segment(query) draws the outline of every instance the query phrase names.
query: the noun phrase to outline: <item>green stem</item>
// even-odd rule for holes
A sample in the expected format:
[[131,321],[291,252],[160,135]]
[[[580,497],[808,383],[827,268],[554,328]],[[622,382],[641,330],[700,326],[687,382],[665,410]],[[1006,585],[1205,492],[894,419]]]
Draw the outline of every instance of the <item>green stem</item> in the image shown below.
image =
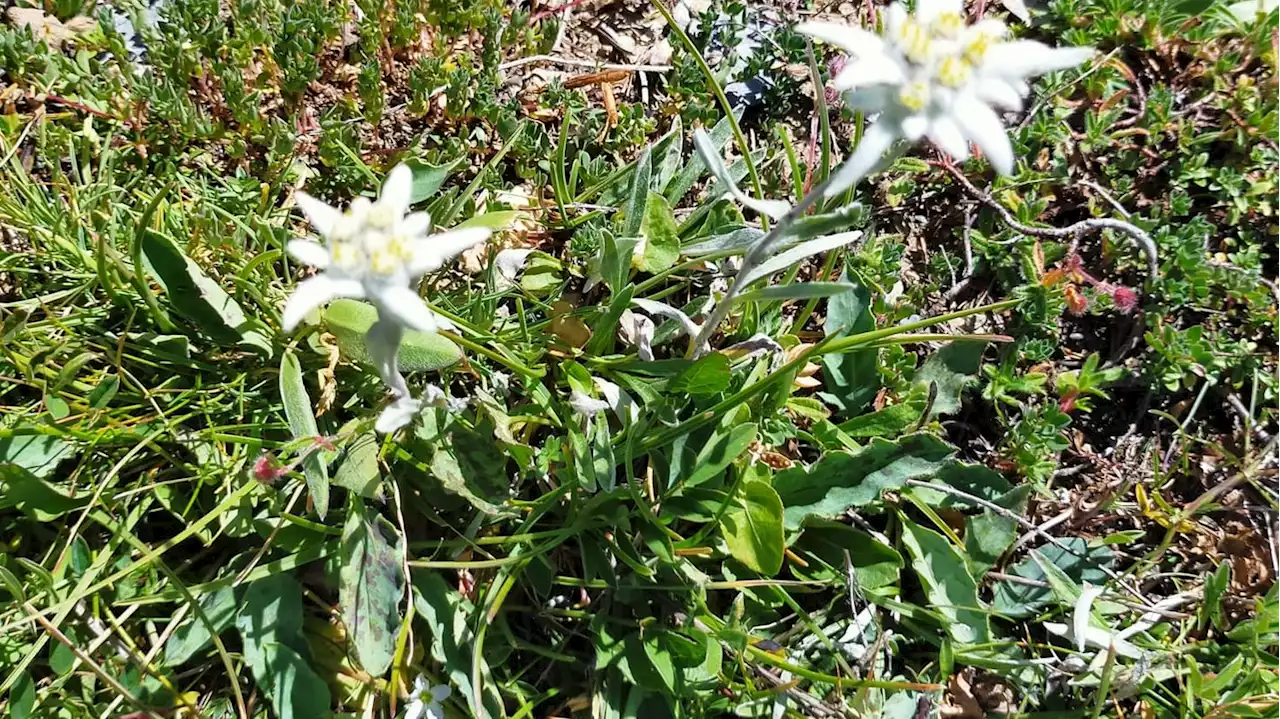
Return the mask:
[[[741,152],[756,197],[765,197],[759,176],[751,155],[751,151],[731,106],[715,75],[687,34],[676,22],[661,0],[651,0],[651,4],[662,14],[672,32],[693,58],[706,78],[708,84],[725,114],[737,144]],[[762,229],[767,232],[770,225],[767,217],[761,213],[760,220]]]
[[941,315],[933,318],[845,337],[831,336],[823,340],[780,367],[760,381],[746,387],[709,409],[663,432],[656,433],[640,445],[641,452],[647,452],[667,444],[677,438],[722,417],[724,413],[762,392],[790,371],[802,366],[811,359],[829,353],[835,353],[887,339],[905,333],[986,312],[1000,312],[1016,306],[1020,300],[1012,299]]
[[532,379],[537,379],[545,376],[545,370],[531,368],[513,359],[508,358],[490,349],[463,337],[456,333],[440,329],[439,334],[462,346],[501,364],[518,373]]
[[[814,311],[820,299],[815,297],[809,300],[801,311],[797,315],[791,326],[791,332],[794,334],[802,330]],[[839,252],[833,251],[828,253],[821,272],[818,276],[818,281],[824,281],[829,278],[835,262],[839,255]]]

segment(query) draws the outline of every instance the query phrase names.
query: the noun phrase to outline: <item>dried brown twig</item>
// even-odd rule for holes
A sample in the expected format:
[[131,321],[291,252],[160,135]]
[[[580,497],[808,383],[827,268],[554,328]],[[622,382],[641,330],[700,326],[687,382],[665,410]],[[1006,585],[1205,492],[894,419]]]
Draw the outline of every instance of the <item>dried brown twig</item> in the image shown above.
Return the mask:
[[1004,223],[1013,229],[1026,235],[1057,239],[1071,238],[1076,242],[1087,233],[1107,229],[1119,231],[1127,235],[1146,257],[1149,278],[1154,279],[1158,273],[1158,253],[1154,240],[1147,233],[1131,223],[1111,218],[1092,218],[1080,221],[1064,228],[1044,227],[1034,227],[1020,222],[988,193],[976,187],[959,169],[948,163],[934,161],[930,163],[947,171],[966,191],[969,195],[996,211]]

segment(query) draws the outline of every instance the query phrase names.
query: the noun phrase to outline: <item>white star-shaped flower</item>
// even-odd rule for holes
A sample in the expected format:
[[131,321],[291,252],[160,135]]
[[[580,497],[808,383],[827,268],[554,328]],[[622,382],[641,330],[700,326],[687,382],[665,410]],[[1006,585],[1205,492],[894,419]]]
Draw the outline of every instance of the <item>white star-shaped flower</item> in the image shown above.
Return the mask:
[[827,196],[837,195],[858,182],[881,163],[897,140],[917,141],[925,136],[958,162],[969,157],[969,142],[975,143],[998,172],[1011,175],[1014,167],[1013,150],[997,109],[1018,110],[1029,91],[1028,78],[1084,63],[1094,54],[1091,47],[1052,48],[1031,40],[1005,40],[1009,29],[999,20],[986,19],[969,26],[963,15],[963,0],[917,0],[915,13],[909,13],[901,3],[893,3],[886,10],[883,36],[857,27],[821,22],[801,23],[796,30],[839,47],[853,58],[833,81],[835,89],[844,93],[851,108],[878,115],[827,189]]
[[438,269],[461,252],[487,239],[492,232],[485,228],[463,228],[430,235],[431,220],[427,212],[409,212],[412,192],[412,171],[403,164],[390,171],[376,202],[357,197],[344,212],[300,191],[296,193],[297,204],[324,241],[324,245],[310,240],[292,240],[286,248],[296,260],[321,269],[321,273],[298,284],[283,311],[283,328],[289,332],[312,310],[338,297],[370,300],[377,308],[381,318],[412,329],[434,331],[438,325],[436,318],[411,285],[413,280]]
[[445,715],[442,702],[450,696],[451,690],[448,685],[440,685],[431,687],[426,677],[419,675],[414,682],[414,686],[409,698],[404,719],[444,719]]

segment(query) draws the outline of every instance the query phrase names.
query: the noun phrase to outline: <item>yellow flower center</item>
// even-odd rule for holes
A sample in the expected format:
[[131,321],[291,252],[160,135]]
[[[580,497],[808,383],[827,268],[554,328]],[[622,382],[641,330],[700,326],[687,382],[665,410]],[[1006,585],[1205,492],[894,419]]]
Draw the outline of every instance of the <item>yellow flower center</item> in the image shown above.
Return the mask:
[[899,101],[905,107],[913,111],[918,112],[924,108],[928,101],[929,95],[928,86],[922,82],[912,82],[902,86],[899,92]]
[[330,249],[330,253],[333,264],[340,269],[349,270],[353,269],[359,264],[360,258],[359,249],[354,242],[340,241],[332,241]]
[[937,35],[949,38],[954,37],[960,33],[966,26],[965,19],[958,13],[948,12],[940,15],[933,20],[932,24],[932,28]]
[[931,48],[931,38],[926,28],[920,23],[908,17],[900,27],[898,34],[898,42],[904,54],[913,62],[922,63],[928,58]]
[[946,56],[939,65],[937,73],[938,80],[945,86],[952,88],[958,88],[966,84],[972,76],[972,69],[965,60],[955,56]]
[[982,64],[991,46],[991,38],[987,33],[979,32],[965,46],[963,50],[964,58],[970,65],[977,66]]
[[370,232],[369,239],[369,267],[374,273],[382,275],[389,275],[394,273],[408,262],[411,256],[411,250],[409,245],[402,237],[394,236],[387,237]]

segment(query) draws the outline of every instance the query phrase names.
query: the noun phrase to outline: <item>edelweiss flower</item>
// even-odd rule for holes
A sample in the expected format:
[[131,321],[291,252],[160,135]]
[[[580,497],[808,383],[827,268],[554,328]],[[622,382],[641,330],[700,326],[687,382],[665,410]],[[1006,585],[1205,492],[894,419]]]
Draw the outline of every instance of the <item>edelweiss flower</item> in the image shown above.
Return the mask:
[[426,677],[419,675],[414,682],[414,686],[409,698],[404,719],[444,719],[445,714],[441,703],[451,695],[451,688],[447,685],[430,686]]
[[898,139],[914,142],[925,136],[958,162],[969,157],[968,142],[975,143],[999,173],[1010,174],[1015,166],[1011,144],[995,107],[1018,111],[1030,89],[1025,79],[1080,64],[1093,56],[1092,47],[1051,48],[1033,40],[1005,40],[1009,29],[999,20],[985,19],[969,26],[963,16],[963,0],[917,0],[915,14],[908,13],[902,3],[891,4],[886,11],[883,36],[859,28],[824,22],[801,23],[796,30],[839,47],[854,58],[834,78],[834,88],[844,93],[851,108],[879,114],[826,191],[828,197],[846,190],[875,168]]
[[290,240],[287,251],[301,262],[320,268],[323,272],[297,285],[283,312],[283,328],[290,332],[310,311],[338,297],[369,299],[378,309],[379,317],[413,329],[434,332],[438,324],[434,315],[410,284],[424,274],[440,269],[450,258],[486,239],[492,233],[486,228],[466,228],[430,235],[430,216],[424,212],[409,213],[412,191],[412,171],[401,164],[390,172],[378,198],[374,203],[363,197],[355,199],[344,212],[300,191],[295,194],[298,206],[325,241],[325,246],[310,240]]

